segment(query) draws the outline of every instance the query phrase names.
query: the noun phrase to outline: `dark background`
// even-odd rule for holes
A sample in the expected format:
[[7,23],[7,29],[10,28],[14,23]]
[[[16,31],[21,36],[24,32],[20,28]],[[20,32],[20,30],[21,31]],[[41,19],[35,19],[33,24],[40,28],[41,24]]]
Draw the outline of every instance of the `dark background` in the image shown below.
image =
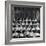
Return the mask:
[[36,17],[36,12],[39,11],[40,13],[40,8],[34,8],[22,7],[14,7],[14,9],[15,15],[14,13],[15,17],[14,15],[15,19],[20,18],[28,18],[26,17],[33,19],[37,18]]

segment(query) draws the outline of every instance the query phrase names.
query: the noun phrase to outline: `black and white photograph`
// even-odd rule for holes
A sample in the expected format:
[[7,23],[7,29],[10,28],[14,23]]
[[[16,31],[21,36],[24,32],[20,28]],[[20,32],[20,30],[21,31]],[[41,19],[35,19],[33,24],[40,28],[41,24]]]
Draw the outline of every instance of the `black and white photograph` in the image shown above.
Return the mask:
[[45,11],[45,3],[41,2],[42,3],[38,2],[28,2],[24,1],[26,2],[22,1],[24,2],[20,1],[6,1],[5,4],[6,2],[5,7],[6,12],[5,10],[6,13],[5,15],[6,17],[6,23],[5,21],[6,25],[5,23],[6,29],[5,34],[6,32],[5,39],[5,43],[8,44],[17,44],[30,43],[38,43],[45,42],[45,28],[44,30],[45,26],[44,21],[45,23],[44,19],[45,21],[44,17],[45,19],[45,13],[44,15]]
[[12,38],[32,38],[37,37],[35,38],[40,37],[40,8],[34,8],[30,7],[32,8],[24,7],[17,7],[14,5],[12,5],[11,8],[12,21],[12,31],[11,29],[12,33]]

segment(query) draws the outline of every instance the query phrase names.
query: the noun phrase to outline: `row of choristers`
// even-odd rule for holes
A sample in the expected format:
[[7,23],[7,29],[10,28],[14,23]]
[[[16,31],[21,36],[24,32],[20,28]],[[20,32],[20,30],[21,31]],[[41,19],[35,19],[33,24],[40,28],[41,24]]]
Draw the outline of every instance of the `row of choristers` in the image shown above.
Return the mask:
[[[27,29],[26,27],[22,27],[22,25],[25,25],[24,21],[25,21],[23,18],[23,22],[24,23],[13,23],[11,24],[15,27],[12,27],[12,31],[14,32],[12,36],[15,37],[36,37],[34,36],[39,37],[40,37],[40,29],[39,25],[40,25],[37,21],[37,19],[33,20],[29,19],[30,20],[26,19],[26,20],[26,25],[28,25]],[[27,23],[29,20],[30,22],[30,24]],[[30,27],[31,24],[33,27]],[[38,23],[35,23],[36,21]],[[17,26],[20,25],[20,27]],[[37,25],[36,26],[36,27],[33,26]],[[22,20],[18,20],[21,21],[22,21]],[[32,23],[33,21],[34,23]],[[14,20],[15,22],[15,19]],[[25,33],[22,33],[23,32]]]

